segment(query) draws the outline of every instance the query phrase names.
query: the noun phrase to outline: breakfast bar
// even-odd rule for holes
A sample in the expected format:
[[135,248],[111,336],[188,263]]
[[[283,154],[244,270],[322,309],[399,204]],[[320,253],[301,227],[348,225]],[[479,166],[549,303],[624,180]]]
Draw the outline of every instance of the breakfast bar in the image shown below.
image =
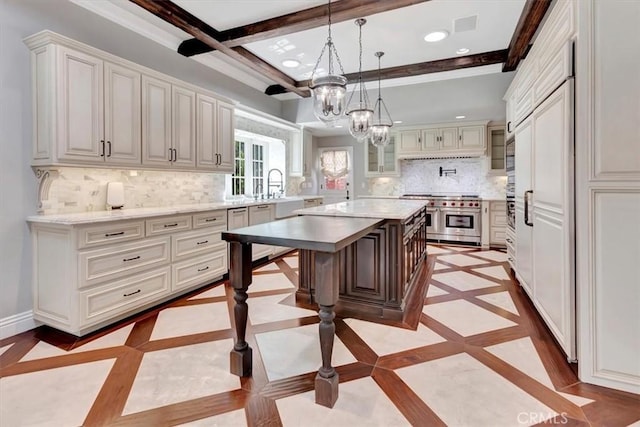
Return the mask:
[[336,218],[313,216],[301,216],[222,232],[222,238],[230,243],[230,283],[235,292],[234,316],[236,335],[236,342],[230,354],[230,369],[232,373],[244,377],[252,375],[252,351],[245,339],[248,314],[247,291],[252,281],[252,243],[285,246],[307,251],[314,254],[314,280],[320,320],[319,330],[322,364],[315,379],[315,399],[318,404],[329,407],[333,407],[338,397],[339,376],[331,364],[335,327],[333,320],[335,316],[334,309],[339,293],[340,259],[341,251],[375,230],[385,222],[381,218]]

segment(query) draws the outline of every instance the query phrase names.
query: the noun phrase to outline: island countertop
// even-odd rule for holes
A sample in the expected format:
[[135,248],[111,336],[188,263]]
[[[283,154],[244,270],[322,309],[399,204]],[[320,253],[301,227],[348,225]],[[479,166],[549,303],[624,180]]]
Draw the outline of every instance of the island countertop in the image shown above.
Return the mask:
[[393,219],[403,220],[410,217],[425,206],[425,202],[418,200],[369,199],[357,199],[359,200],[348,201],[297,210],[293,211],[294,214],[303,215],[313,215],[368,218]]

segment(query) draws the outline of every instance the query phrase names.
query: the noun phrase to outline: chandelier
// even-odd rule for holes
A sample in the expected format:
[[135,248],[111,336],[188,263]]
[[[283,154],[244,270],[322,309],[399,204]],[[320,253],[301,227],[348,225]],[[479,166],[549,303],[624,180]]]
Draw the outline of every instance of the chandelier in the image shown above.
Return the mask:
[[[344,113],[345,105],[346,86],[347,80],[344,76],[344,71],[331,36],[331,0],[328,1],[328,35],[326,43],[323,47],[319,57],[311,74],[311,79],[309,87],[312,94],[314,115],[321,121],[330,126],[334,126]],[[328,74],[317,77],[315,75],[325,51],[327,51],[328,57]],[[334,68],[333,59],[334,55],[339,66],[341,74],[334,74]]]
[[[366,141],[370,134],[370,128],[373,122],[373,110],[369,108],[369,101],[365,85],[362,80],[362,26],[367,23],[366,19],[361,18],[354,21],[359,28],[359,72],[358,83],[355,85],[347,103],[348,107],[346,114],[349,118],[349,130],[352,136],[360,142]],[[355,104],[350,104],[357,91],[359,101]]]
[[378,59],[378,97],[374,107],[374,117],[370,132],[370,140],[373,146],[385,146],[389,144],[390,140],[390,129],[393,124],[393,122],[386,106],[381,96],[380,81],[381,80],[380,73],[380,59],[384,54],[384,52],[376,52],[375,55]]

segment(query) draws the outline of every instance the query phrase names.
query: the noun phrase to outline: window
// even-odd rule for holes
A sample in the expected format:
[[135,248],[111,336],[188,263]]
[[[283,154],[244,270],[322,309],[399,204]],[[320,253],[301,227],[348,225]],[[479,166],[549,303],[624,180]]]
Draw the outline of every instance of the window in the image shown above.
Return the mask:
[[232,195],[244,195],[245,193],[245,147],[245,142],[236,140],[235,143],[234,166],[234,172],[232,176]]
[[[273,138],[236,129],[235,134],[234,161],[234,173],[226,176],[225,190],[226,196],[250,196],[263,195],[266,199],[268,191],[276,192],[283,190],[280,194],[284,193],[285,185],[278,172],[284,175],[286,154],[284,141]],[[268,189],[268,174],[270,170],[275,171],[271,177],[272,188]],[[280,179],[273,181],[276,175]]]
[[320,158],[321,166],[321,170],[324,180],[324,189],[329,190],[341,190],[343,191],[347,189],[349,180],[349,158],[348,151],[344,150],[327,150],[322,152]]

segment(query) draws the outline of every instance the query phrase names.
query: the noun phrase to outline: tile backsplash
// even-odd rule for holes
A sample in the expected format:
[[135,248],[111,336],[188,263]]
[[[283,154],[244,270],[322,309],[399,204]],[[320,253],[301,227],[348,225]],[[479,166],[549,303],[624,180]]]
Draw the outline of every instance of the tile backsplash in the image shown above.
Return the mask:
[[[505,193],[506,176],[488,175],[488,163],[485,158],[455,158],[451,159],[427,159],[401,160],[401,176],[397,178],[373,178],[368,180],[369,194],[378,196],[398,195],[409,193],[456,194],[477,194],[486,199],[504,199]],[[440,167],[451,172],[444,174],[440,177]]]
[[53,178],[46,199],[42,201],[40,212],[44,214],[56,214],[106,210],[106,191],[108,182],[120,182],[124,183],[125,208],[155,207],[188,204],[207,203],[224,200],[225,175],[221,174],[174,171],[124,170],[85,168],[59,168],[57,178]]

